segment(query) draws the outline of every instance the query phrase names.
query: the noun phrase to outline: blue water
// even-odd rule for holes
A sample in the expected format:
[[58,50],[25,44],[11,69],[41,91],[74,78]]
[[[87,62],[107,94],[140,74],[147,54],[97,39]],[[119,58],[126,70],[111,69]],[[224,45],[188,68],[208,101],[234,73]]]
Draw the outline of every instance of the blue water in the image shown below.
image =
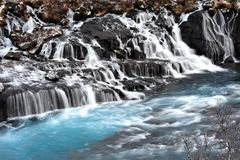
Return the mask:
[[178,137],[179,133],[193,132],[204,126],[209,126],[202,121],[205,115],[206,108],[217,105],[224,104],[237,106],[240,102],[240,73],[232,70],[225,71],[227,72],[209,73],[189,76],[186,78],[177,80],[166,86],[156,89],[150,94],[148,99],[140,101],[109,103],[92,106],[88,106],[62,111],[58,113],[42,115],[38,116],[37,120],[32,118],[24,118],[19,121],[19,125],[8,130],[1,131],[0,136],[0,159],[7,160],[48,160],[87,159],[91,160],[96,159],[102,160],[125,159],[185,159],[184,153],[181,149],[181,144]]

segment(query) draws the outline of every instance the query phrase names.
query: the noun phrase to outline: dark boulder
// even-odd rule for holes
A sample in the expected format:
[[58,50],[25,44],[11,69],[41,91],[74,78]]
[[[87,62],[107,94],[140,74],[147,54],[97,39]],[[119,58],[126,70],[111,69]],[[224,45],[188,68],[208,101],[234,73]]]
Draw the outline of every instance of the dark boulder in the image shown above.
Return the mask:
[[165,28],[170,34],[172,32],[172,28],[175,22],[173,21],[171,20],[173,19],[167,18],[165,17],[172,16],[172,13],[169,11],[165,9],[161,9],[160,14],[158,16],[156,22],[155,20],[155,24],[161,27],[161,28]]
[[[198,55],[204,55],[212,60],[217,63],[223,62],[226,55],[234,53],[234,50],[227,49],[227,47],[231,48],[231,42],[232,40],[235,50],[235,58],[240,58],[240,39],[238,35],[240,34],[240,18],[238,14],[236,14],[234,10],[230,10],[227,12],[225,12],[218,10],[213,14],[208,11],[199,11],[194,13],[189,16],[188,21],[182,23],[180,26],[183,40],[192,48],[195,49]],[[214,25],[218,25],[218,27],[223,27],[217,31],[213,27],[213,21]],[[225,62],[229,62],[231,61],[228,57]],[[205,14],[209,14],[208,18]],[[226,53],[230,51],[232,53]],[[223,16],[224,19],[220,18]],[[211,33],[212,35],[208,34]]]
[[11,51],[7,53],[4,57],[6,59],[19,61],[21,59],[22,55],[23,54],[19,51]]
[[6,3],[5,2],[5,7],[7,11],[18,17],[24,17],[26,18],[30,16],[30,14],[27,9],[27,6],[26,5],[22,3],[12,2],[11,1]]
[[235,22],[233,23],[235,23],[233,28],[232,35],[234,45],[235,49],[235,57],[239,59],[240,59],[240,35],[239,37],[240,33],[240,15],[238,14],[235,18]]
[[[130,30],[126,28],[126,26],[117,18],[112,15],[107,15],[107,16],[100,18],[95,18],[91,20],[86,22],[81,26],[80,31],[83,36],[87,41],[92,41],[90,40],[95,39],[99,44],[106,52],[110,52],[113,56],[114,55],[118,58],[123,59],[121,58],[126,58],[126,51],[122,48],[121,44],[123,44],[127,42],[131,37],[132,39],[132,34]],[[105,58],[109,57],[108,53],[106,56],[102,55],[103,57],[100,58]]]
[[139,58],[139,60],[147,58],[146,57],[146,55],[143,50],[144,40],[142,39],[146,38],[142,36],[138,36],[134,38],[132,38],[132,39],[128,41],[127,45],[128,49],[129,47],[128,58],[138,60]]
[[231,56],[227,57],[224,61],[224,63],[234,63],[235,61],[233,57]]
[[74,14],[74,18],[73,16],[74,20],[78,21],[83,20],[84,20],[91,17],[91,13],[90,9],[89,9],[85,7],[81,7],[77,9],[76,10]]

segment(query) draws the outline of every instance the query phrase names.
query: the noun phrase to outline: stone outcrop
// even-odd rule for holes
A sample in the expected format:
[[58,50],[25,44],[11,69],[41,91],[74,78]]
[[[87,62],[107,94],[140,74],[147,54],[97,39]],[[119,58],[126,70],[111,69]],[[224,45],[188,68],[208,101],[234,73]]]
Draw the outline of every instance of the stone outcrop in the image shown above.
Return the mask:
[[[225,1],[223,0],[215,1],[204,1],[203,6],[204,10],[196,12],[192,14],[188,17],[188,21],[182,23],[180,27],[182,32],[182,37],[185,42],[191,47],[196,50],[196,53],[200,55],[204,55],[210,58],[217,63],[223,62],[230,63],[234,62],[234,57],[238,59],[240,58],[240,39],[238,35],[240,34],[240,16],[237,14],[238,10],[237,5],[239,4],[235,1]],[[234,47],[233,51],[232,52],[231,47]],[[229,57],[225,55],[232,55]],[[210,30],[211,34],[208,34]]]
[[33,33],[25,33],[23,34],[19,32],[12,32],[11,35],[10,35],[14,45],[18,47],[20,49],[24,51],[28,51],[29,53],[34,54],[37,52],[44,42],[45,42],[55,37],[59,36],[63,34],[62,30],[58,27],[44,27],[42,28],[41,28],[32,32]]
[[14,60],[19,61],[21,59],[22,55],[21,51],[11,51],[7,53],[4,57],[6,59],[10,60]]

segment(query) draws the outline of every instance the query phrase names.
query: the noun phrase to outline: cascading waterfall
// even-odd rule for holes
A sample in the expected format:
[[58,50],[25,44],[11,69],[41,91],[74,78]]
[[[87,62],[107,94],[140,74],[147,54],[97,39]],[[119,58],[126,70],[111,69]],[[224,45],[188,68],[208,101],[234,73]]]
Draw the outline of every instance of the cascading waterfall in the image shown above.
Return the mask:
[[208,48],[210,56],[212,59],[221,59],[221,55],[223,55],[223,59],[224,61],[229,58],[232,58],[236,63],[234,45],[231,36],[233,30],[235,18],[237,16],[235,12],[232,12],[230,16],[224,16],[221,10],[218,10],[214,15],[212,18],[207,10],[202,14],[203,18],[203,24],[202,22],[203,28],[203,33],[206,40],[209,41],[209,48]]
[[[10,86],[6,92],[7,98],[1,107],[7,111],[7,118],[43,113],[52,110],[74,107],[101,102],[116,101],[130,99],[140,99],[145,97],[143,91],[164,82],[163,78],[172,77],[178,78],[184,76],[184,74],[200,72],[205,70],[210,71],[218,71],[222,69],[212,64],[210,60],[202,56],[200,57],[182,41],[178,25],[174,20],[173,16],[169,15],[168,10],[162,9],[161,13],[157,15],[153,13],[139,11],[134,17],[130,17],[126,14],[119,16],[120,15],[109,14],[100,18],[92,18],[85,21],[77,23],[73,21],[73,15],[72,10],[68,12],[67,16],[71,24],[68,27],[63,29],[63,35],[44,42],[37,56],[43,58],[47,61],[33,63],[29,60],[17,62],[14,62],[15,68],[10,65],[8,61],[3,61],[3,65],[0,69],[3,71],[0,75],[0,80],[4,80],[6,86]],[[28,8],[34,16],[29,18],[26,22],[21,21],[13,16],[9,14],[7,28],[9,33],[15,30],[31,34],[38,25],[46,24],[38,20],[33,10],[29,6]],[[83,33],[84,25],[100,21],[101,28],[93,30],[101,35],[100,36],[88,37],[89,32]],[[14,47],[9,39],[1,36],[3,43],[8,46]],[[109,44],[103,36],[107,36],[111,39],[111,48],[105,48]],[[128,38],[124,38],[125,35],[121,29],[127,30]],[[59,81],[54,83],[48,81],[47,79]],[[112,29],[112,34],[107,31]]]
[[[180,33],[180,29],[178,28],[178,24],[174,23],[174,18],[171,16],[167,16],[167,12],[165,9],[163,13],[164,17],[164,20],[166,20],[168,24],[172,25],[172,31],[170,34],[165,32],[159,37],[156,33],[152,33],[151,29],[146,26],[152,22],[153,17],[157,20],[157,15],[146,13],[145,14],[141,13],[137,16],[139,23],[135,23],[132,19],[129,19],[125,17],[121,17],[123,23],[130,28],[131,27],[137,27],[140,32],[136,34],[141,34],[147,38],[144,45],[144,53],[148,56],[146,57],[150,59],[154,58],[162,60],[170,61],[174,64],[175,63],[180,63],[179,67],[181,67],[184,73],[195,73],[201,70],[219,70],[219,68],[212,64],[210,60],[205,57],[201,56],[200,57],[194,54],[194,50],[188,47],[187,44],[182,41]],[[179,70],[169,65],[169,74],[175,77],[181,76],[180,68]],[[169,36],[171,43],[164,38]],[[154,22],[152,25],[155,26]]]

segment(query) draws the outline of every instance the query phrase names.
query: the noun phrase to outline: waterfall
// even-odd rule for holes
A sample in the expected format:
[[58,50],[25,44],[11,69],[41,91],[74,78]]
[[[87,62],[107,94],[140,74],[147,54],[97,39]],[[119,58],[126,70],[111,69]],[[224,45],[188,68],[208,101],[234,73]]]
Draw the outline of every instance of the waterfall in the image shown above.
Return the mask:
[[224,61],[230,57],[236,62],[235,55],[234,45],[231,36],[233,29],[236,13],[232,12],[230,16],[226,16],[225,18],[221,10],[219,10],[213,15],[215,16],[211,17],[208,11],[203,12],[203,23],[202,21],[203,29],[203,34],[205,38],[209,43],[208,54],[212,54],[209,57],[213,59],[215,58],[217,59],[221,59],[221,53],[223,56],[223,61]]
[[[130,16],[127,13],[122,15],[108,14],[103,17],[99,17],[91,18],[81,22],[75,22],[73,19],[73,11],[69,10],[67,16],[70,24],[63,28],[63,35],[45,40],[39,48],[34,56],[40,60],[39,62],[33,60],[28,57],[21,61],[11,62],[7,61],[3,61],[0,67],[0,78],[4,83],[6,98],[0,99],[1,107],[6,109],[6,117],[8,118],[43,113],[49,111],[98,103],[114,101],[143,99],[145,96],[144,91],[149,90],[155,86],[165,83],[167,78],[180,78],[190,73],[197,73],[205,71],[220,71],[220,68],[212,64],[210,60],[205,57],[195,55],[194,51],[190,48],[182,41],[179,28],[172,15],[167,10],[162,9],[159,15],[149,12],[137,11],[137,14]],[[12,15],[7,18],[7,24],[6,28],[10,34],[14,29],[29,35],[34,34],[34,29],[46,25],[38,19],[34,11],[28,5],[28,9],[33,16],[24,21]],[[1,35],[1,40],[4,46],[0,49],[7,51],[1,52],[3,57],[8,52],[10,47],[14,50],[18,50],[13,45],[10,39]]]
[[36,23],[34,19],[31,17],[30,17],[28,21],[23,25],[22,30],[25,34],[26,32],[29,33],[33,32],[34,28],[36,27]]
[[[152,24],[154,28],[156,25],[152,20],[154,16],[156,20],[158,15],[152,14],[149,17],[149,13],[142,13],[137,16],[139,23],[131,19],[125,17],[121,17],[121,21],[128,27],[134,27],[138,29],[140,34],[141,34],[148,39],[144,43],[143,51],[146,55],[148,59],[157,59],[167,61],[174,63],[179,63],[184,73],[195,73],[202,70],[209,70],[213,71],[215,70],[219,70],[219,68],[212,64],[210,60],[205,57],[201,56],[201,57],[197,56],[191,48],[187,46],[187,44],[182,41],[180,31],[178,24],[174,22],[173,16],[167,16],[167,11],[165,10],[160,14],[163,14],[167,24],[171,24],[172,28],[171,34],[166,31],[159,35],[159,33],[153,33],[148,24]],[[169,70],[169,75],[173,75],[175,77],[183,77],[177,68],[177,71],[174,67],[168,66]],[[166,37],[170,38],[170,42],[165,38]],[[141,46],[135,42],[134,45]]]

